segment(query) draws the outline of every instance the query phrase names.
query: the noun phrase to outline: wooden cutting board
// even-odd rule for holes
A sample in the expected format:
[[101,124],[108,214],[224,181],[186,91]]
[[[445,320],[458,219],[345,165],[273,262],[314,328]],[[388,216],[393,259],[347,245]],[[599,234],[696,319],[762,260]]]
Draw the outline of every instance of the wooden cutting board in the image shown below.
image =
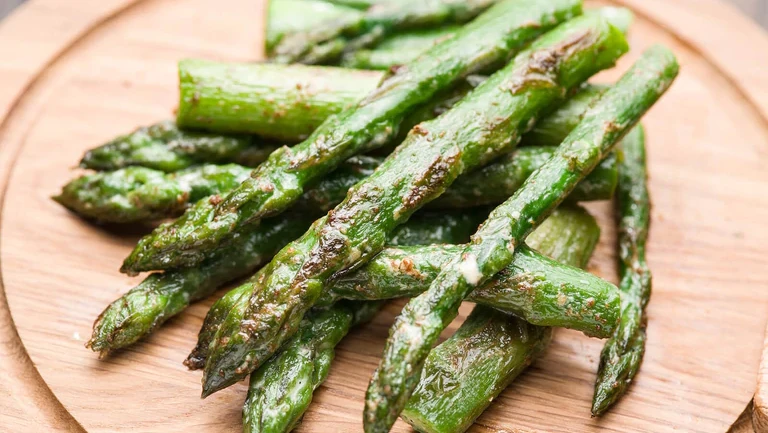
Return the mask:
[[[197,304],[144,342],[102,362],[84,347],[93,320],[103,307],[139,281],[119,274],[117,268],[140,234],[112,231],[85,223],[48,199],[74,174],[72,170],[84,150],[140,125],[171,117],[176,97],[176,61],[184,56],[243,61],[258,59],[262,42],[263,2],[248,0],[32,0],[0,25],[0,266],[0,430],[20,432],[62,430],[101,432],[128,431],[238,431],[245,385],[241,384],[200,401],[199,372],[188,372],[180,363],[192,345],[210,301]],[[678,53],[683,71],[673,88],[646,117],[654,211],[649,256],[654,275],[654,294],[649,309],[648,348],[643,368],[627,397],[602,419],[590,419],[589,404],[602,341],[561,330],[546,355],[499,397],[473,428],[475,432],[547,431],[725,431],[750,401],[755,387],[768,309],[768,37],[758,27],[726,5],[710,0],[619,0],[634,9],[638,17],[631,34],[632,53],[602,79],[614,79],[652,42],[666,43]],[[359,432],[363,394],[398,306],[394,304],[366,328],[353,332],[341,345],[329,379],[317,392],[299,432]],[[603,226],[603,238],[589,270],[615,281],[610,205],[590,205]],[[411,431],[400,422],[394,431]]]

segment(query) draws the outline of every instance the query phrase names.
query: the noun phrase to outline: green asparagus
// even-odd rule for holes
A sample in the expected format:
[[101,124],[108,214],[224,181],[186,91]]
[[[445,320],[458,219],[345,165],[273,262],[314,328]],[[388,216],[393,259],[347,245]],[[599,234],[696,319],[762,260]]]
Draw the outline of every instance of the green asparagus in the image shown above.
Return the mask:
[[370,320],[379,309],[381,303],[341,303],[329,309],[310,312],[302,322],[296,335],[286,343],[284,347],[251,376],[248,394],[243,410],[243,430],[247,433],[283,433],[291,431],[311,402],[313,392],[327,377],[335,352],[335,347],[353,326]]
[[592,405],[592,414],[596,416],[602,414],[623,395],[639,369],[645,350],[646,330],[646,319],[643,313],[651,294],[651,273],[645,258],[645,249],[650,221],[650,203],[647,179],[644,130],[639,124],[623,141],[619,169],[619,181],[617,193],[617,212],[620,288],[623,293],[623,300],[621,321],[614,334],[606,343],[602,352]]
[[[478,305],[454,335],[431,351],[425,362],[422,378],[408,402],[401,416],[420,431],[431,433],[456,433],[465,431],[488,406],[547,346],[551,333],[550,329],[529,324],[493,309]],[[594,218],[582,209],[560,207],[526,239],[527,244],[544,254],[566,265],[585,268],[599,238],[600,230]]]
[[[183,255],[186,251],[213,249],[239,229],[260,219],[283,211],[300,197],[306,185],[324,176],[354,154],[366,152],[383,145],[396,134],[402,119],[417,105],[428,101],[440,91],[448,88],[462,77],[504,58],[517,47],[554,25],[580,12],[580,0],[505,0],[465,27],[453,37],[435,46],[418,59],[385,80],[357,106],[330,117],[307,140],[292,148],[282,148],[275,152],[244,182],[217,205],[200,206],[182,216],[175,224],[162,227],[143,239],[123,264],[122,271],[131,273],[142,267],[143,262],[164,261],[167,256]],[[542,99],[536,98],[533,106],[548,105],[555,96],[562,97],[562,87],[554,85],[554,90],[541,89],[541,93],[552,95]],[[527,82],[509,82],[509,90],[496,89],[498,93],[526,93],[525,88],[540,87]],[[527,64],[533,69],[519,71],[519,79],[534,80],[534,75],[541,62],[531,59]],[[560,47],[578,53],[589,37],[584,37]],[[597,56],[598,60],[615,58],[616,49],[608,49],[605,55]],[[580,73],[582,69],[597,70],[588,65],[575,68]],[[560,58],[547,50],[552,61]],[[425,130],[414,129],[416,137]],[[485,110],[486,104],[473,110]],[[482,130],[473,130],[475,134],[482,134]],[[572,76],[584,79],[579,73]],[[580,61],[582,56],[574,56]]]
[[[477,307],[455,335],[435,350],[444,356],[436,357],[430,356],[425,367],[429,379],[422,382],[423,390],[414,394],[405,413],[423,419],[421,426],[436,424],[434,418],[440,418],[444,426],[454,424],[460,419],[467,426],[511,380],[546,346],[551,333],[549,329],[526,324],[519,320],[485,307]],[[309,313],[302,323],[297,334],[282,347],[279,352],[252,374],[248,397],[244,407],[244,428],[250,432],[287,432],[309,405],[313,391],[326,378],[328,361],[333,355],[333,348],[353,321],[348,304],[326,311]],[[558,210],[529,237],[529,243],[573,266],[585,266],[599,237],[599,228],[594,219],[581,208]],[[360,304],[353,309],[367,319],[379,305]],[[439,241],[462,241],[461,237],[441,235]],[[448,428],[439,432],[460,431]],[[401,227],[413,226],[413,221]],[[443,363],[447,360],[452,362],[447,366]],[[424,404],[429,401],[437,404]]]
[[388,432],[418,382],[423,364],[440,333],[456,315],[461,301],[474,289],[509,264],[520,243],[573,189],[578,181],[585,177],[667,89],[677,74],[678,66],[673,54],[665,47],[655,46],[644,53],[640,59],[587,113],[582,121],[569,135],[552,158],[529,177],[523,185],[510,199],[494,210],[466,248],[447,263],[427,291],[409,302],[393,326],[382,360],[368,388],[364,418],[365,432]]
[[[425,2],[414,2],[410,0],[390,0],[370,8],[355,21],[328,20],[307,31],[288,34],[274,47],[272,60],[278,63],[309,63],[305,55],[313,47],[333,39],[346,38],[345,51],[351,51],[377,43],[385,36],[400,31],[430,27],[436,27],[453,23],[461,24],[471,20],[499,1],[497,0],[436,0]],[[339,59],[331,57],[312,59],[316,62],[328,63]]]
[[[107,173],[103,172],[81,176],[68,183],[54,199],[69,209],[87,218],[110,223],[144,222],[176,216],[191,204],[209,196],[228,192],[250,174],[247,168],[234,165],[204,165],[169,174],[141,167],[131,167]],[[428,205],[432,208],[461,208],[500,203],[510,196],[534,170],[548,159],[554,151],[554,147],[526,147],[504,156],[483,168],[459,178],[444,195]],[[362,156],[351,158],[331,174],[309,189],[293,208],[318,214],[326,212],[342,201],[350,187],[371,174],[380,163],[382,159]],[[602,200],[611,198],[617,181],[616,158],[612,155],[607,158],[575,189],[570,198],[580,201]],[[175,267],[176,263],[167,261],[163,269]]]
[[248,177],[250,170],[242,166],[230,164],[221,166],[215,165],[204,165],[168,174],[143,167],[128,167],[112,172],[99,172],[79,177],[67,184],[59,195],[52,197],[59,203],[82,216],[103,222],[123,223],[149,221],[174,216],[181,213],[189,204],[210,196],[231,190]]
[[274,48],[285,36],[293,33],[310,31],[325,22],[333,20],[345,26],[359,21],[364,13],[346,5],[335,4],[331,2],[308,0],[271,0],[269,4],[268,14],[266,24],[266,53],[272,56]]
[[94,324],[93,334],[86,346],[97,352],[103,357],[113,351],[130,345],[151,332],[167,320],[185,309],[190,303],[208,296],[225,282],[247,275],[274,255],[280,248],[307,228],[311,222],[307,217],[289,216],[283,218],[266,220],[261,226],[228,248],[217,252],[198,267],[178,269],[151,275],[130,291],[110,304],[100,315]]
[[432,29],[417,30],[394,35],[377,44],[374,49],[364,49],[349,53],[342,60],[342,65],[346,67],[373,70],[386,70],[409,62],[415,59],[430,47],[445,38],[452,36],[460,28],[456,26],[446,26]]
[[[555,262],[525,246],[521,246],[516,253],[512,263],[492,278],[476,288],[467,300],[513,314],[535,325],[564,327],[581,331],[590,336],[606,338],[613,333],[619,320],[621,299],[615,286],[581,270]],[[415,296],[427,290],[430,284],[451,259],[463,250],[463,245],[434,245],[385,249],[360,269],[335,281],[319,299],[316,305],[330,305],[340,299],[363,300],[378,300]],[[566,231],[560,234],[564,239],[578,235]]]
[[88,151],[81,160],[80,167],[98,170],[113,170],[130,166],[141,166],[167,172],[177,171],[201,163],[236,163],[253,167],[264,161],[277,146],[249,136],[241,135],[224,136],[202,132],[186,131],[180,130],[171,120],[146,127],[140,128],[129,134],[118,137],[108,143]]
[[[442,212],[438,214],[427,212],[422,212],[418,214],[407,223],[397,228],[390,237],[389,245],[420,245],[434,243],[462,243],[468,241],[470,235],[487,214],[487,210],[477,209],[472,211],[459,214]],[[229,311],[235,308],[241,318],[247,305],[248,298],[253,289],[253,285],[258,283],[261,274],[257,274],[246,283],[230,291],[215,303],[207,314],[200,332],[196,346],[185,362],[188,367],[192,369],[203,368],[210,344],[216,332]]]
[[257,134],[262,137],[285,141],[293,141],[302,139],[310,134],[330,116],[354,106],[382,81],[382,73],[337,68],[315,67],[298,65],[284,66],[280,65],[227,63],[191,59],[178,62],[180,96],[176,122],[180,128],[200,129],[213,132]]
[[402,145],[369,177],[352,188],[344,201],[295,242],[285,247],[266,268],[264,282],[255,288],[243,321],[226,320],[218,332],[205,367],[204,395],[234,383],[262,362],[294,332],[303,315],[321,294],[327,279],[359,265],[383,249],[387,237],[396,226],[405,222],[413,212],[438,196],[463,172],[479,166],[514,147],[522,134],[541,112],[564,97],[568,89],[575,87],[601,69],[611,66],[628,48],[623,35],[600,17],[584,17],[569,21],[536,41],[508,66],[484,82],[450,110],[434,120],[417,125]]

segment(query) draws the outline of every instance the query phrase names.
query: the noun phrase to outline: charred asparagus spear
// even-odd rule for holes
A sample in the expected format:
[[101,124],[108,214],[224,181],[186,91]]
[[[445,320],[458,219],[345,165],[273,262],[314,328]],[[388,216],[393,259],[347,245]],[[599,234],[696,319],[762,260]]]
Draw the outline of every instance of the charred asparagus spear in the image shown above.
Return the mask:
[[[374,70],[384,70],[404,64],[416,58],[427,49],[434,44],[456,32],[457,26],[445,26],[440,28],[425,29],[399,33],[385,39],[374,47],[370,49],[363,49],[349,53],[342,59],[342,65],[346,67]],[[619,29],[626,33],[633,19],[631,11],[625,8],[609,7],[587,10],[584,14],[601,14]]]
[[[462,243],[467,241],[479,222],[487,215],[487,211],[482,209],[476,209],[472,211],[459,213],[421,213],[394,231],[389,240],[389,245],[421,245],[435,243]],[[236,309],[241,317],[247,307],[247,301],[261,274],[257,274],[244,284],[230,291],[217,301],[209,311],[199,334],[197,345],[184,363],[191,369],[198,369],[203,368],[210,344],[216,332],[230,310]]]
[[[411,414],[409,420],[419,420],[418,426],[425,431],[453,432],[460,431],[456,426],[468,426],[500,391],[546,347],[551,332],[547,328],[531,325],[490,308],[478,306],[453,337],[438,347],[425,364],[425,379],[409,402],[404,415]],[[252,374],[248,397],[243,407],[245,432],[286,433],[309,406],[313,391],[326,378],[328,361],[332,358],[334,347],[354,321],[348,304],[338,304],[329,311],[309,313],[302,323],[296,336],[287,342],[278,353]],[[599,228],[594,219],[581,208],[565,208],[557,211],[528,238],[530,244],[567,264],[584,267],[599,237]],[[362,303],[353,310],[366,317],[379,306]],[[455,237],[442,235],[440,241],[461,240]],[[433,426],[438,424],[447,428],[436,431]],[[401,227],[412,226],[413,221]]]
[[[367,9],[358,20],[347,21],[337,20],[328,20],[308,31],[292,33],[285,36],[274,48],[273,61],[280,63],[310,63],[306,55],[315,46],[335,40],[345,41],[344,51],[350,51],[374,44],[387,35],[399,31],[429,27],[436,27],[452,23],[461,24],[471,20],[499,1],[497,0],[437,0],[425,2],[415,2],[408,0],[391,0]],[[327,63],[337,60],[337,57],[313,58],[315,63]]]
[[393,326],[381,363],[375,373],[367,392],[364,419],[365,432],[387,432],[402,410],[418,382],[423,364],[440,333],[456,315],[461,302],[474,288],[483,283],[510,263],[518,246],[533,229],[570,193],[577,183],[593,169],[619,139],[634,126],[645,112],[667,89],[677,74],[678,66],[673,54],[665,47],[655,46],[644,53],[638,62],[612,87],[604,95],[566,139],[552,158],[535,172],[510,199],[494,210],[475,235],[468,247],[450,261],[432,283],[429,290],[409,302]]
[[[491,308],[478,305],[454,335],[431,351],[425,362],[422,378],[402,413],[403,418],[420,431],[430,433],[456,433],[465,431],[489,405],[547,346],[551,333],[549,328],[531,325]],[[560,207],[526,239],[527,244],[544,254],[564,264],[582,268],[586,266],[599,238],[600,230],[594,218],[581,208]]]
[[[70,182],[54,199],[69,209],[85,217],[104,222],[120,223],[148,221],[176,216],[191,204],[212,195],[225,193],[238,185],[251,172],[247,168],[234,165],[204,165],[169,174],[141,167],[131,167],[107,173],[101,172],[80,177]],[[554,153],[554,147],[524,147],[504,156],[478,171],[460,177],[446,193],[429,206],[438,208],[459,208],[501,203],[515,191],[529,175]],[[371,174],[381,162],[380,158],[354,157],[306,192],[293,208],[321,213],[327,211],[341,201],[350,187]],[[612,197],[617,177],[615,157],[611,155],[580,183],[571,195],[574,200],[584,201],[608,199]],[[165,263],[165,268],[174,267],[175,263]]]
[[[534,325],[564,327],[579,330],[591,336],[605,338],[611,335],[619,321],[621,296],[615,286],[592,275],[569,266],[561,265],[526,246],[520,246],[511,264],[472,292],[466,300],[494,308],[517,316]],[[415,296],[427,290],[430,284],[451,259],[463,250],[463,245],[433,245],[429,246],[401,247],[385,249],[360,269],[333,282],[315,305],[330,305],[340,299],[363,300],[382,300],[394,298]],[[563,231],[560,235],[565,239],[579,235]],[[562,219],[556,212],[555,220]]]
[[580,17],[562,25],[533,43],[529,49],[519,54],[511,64],[485,81],[453,108],[434,120],[417,125],[402,145],[369,177],[352,188],[344,201],[325,217],[317,221],[307,233],[281,251],[266,269],[263,279],[252,295],[244,320],[226,320],[218,332],[205,368],[203,393],[208,394],[231,384],[243,377],[243,373],[256,368],[293,333],[304,314],[320,296],[328,278],[357,266],[381,251],[390,232],[420,207],[437,197],[461,174],[511,149],[533,119],[594,73],[613,64],[627,49],[623,35],[600,17]]
[[247,275],[272,257],[274,253],[308,227],[311,221],[306,217],[295,215],[287,215],[283,218],[266,220],[261,226],[226,249],[218,251],[197,267],[172,270],[162,273],[155,273],[149,276],[137,286],[110,304],[99,316],[95,322],[92,336],[86,346],[97,352],[103,357],[115,350],[127,347],[152,332],[164,322],[182,311],[191,303],[209,296],[224,283]]
[[[164,322],[182,311],[191,303],[209,296],[218,288],[230,281],[250,274],[272,257],[276,251],[306,230],[311,221],[307,216],[289,213],[278,218],[270,219],[241,237],[227,248],[220,250],[196,267],[172,269],[162,273],[154,273],[137,286],[110,304],[101,314],[94,324],[93,335],[87,345],[103,357],[112,351],[126,347],[152,332]],[[450,242],[456,243],[465,242],[486,214],[482,209],[459,214],[443,212],[439,214],[425,213],[398,228],[390,241],[390,245],[411,245]],[[231,306],[232,294],[216,304],[213,311],[225,304]]]
[[640,367],[645,349],[646,332],[646,318],[642,315],[651,295],[651,273],[645,258],[645,249],[650,222],[650,203],[647,179],[644,130],[639,124],[623,141],[620,162],[619,182],[616,199],[617,209],[620,288],[623,293],[623,301],[621,321],[614,334],[606,343],[601,355],[592,407],[592,415],[601,415],[623,395]]
[[378,311],[381,303],[375,302],[348,303],[344,302],[325,310],[312,311],[302,322],[296,335],[276,354],[258,370],[251,375],[248,395],[243,408],[243,431],[247,433],[285,433],[291,431],[308,407],[311,401],[313,392],[327,378],[332,360],[335,354],[335,347],[353,326],[369,321]]
[[[580,2],[576,0],[506,0],[494,7],[478,20],[465,26],[453,37],[435,46],[417,60],[388,78],[357,106],[330,117],[307,140],[292,148],[282,148],[275,152],[244,182],[217,205],[195,207],[195,212],[185,214],[174,224],[162,227],[140,241],[137,247],[125,261],[122,270],[129,273],[135,272],[147,261],[164,261],[169,257],[183,255],[188,252],[214,249],[231,234],[260,219],[284,211],[299,198],[308,184],[323,177],[351,156],[369,151],[384,144],[395,135],[402,120],[414,107],[431,99],[440,91],[450,87],[462,77],[503,59],[513,50],[550,27],[580,12]],[[511,90],[523,90],[532,86],[522,83],[511,83]],[[542,92],[563,97],[562,87],[556,86],[557,92]],[[614,51],[609,51],[603,58],[610,58]]]
[[247,167],[230,164],[221,166],[215,165],[205,165],[183,170],[169,174],[143,167],[128,167],[112,172],[100,172],[82,176],[68,183],[54,200],[71,210],[88,218],[103,222],[123,223],[149,221],[170,217],[180,214],[189,204],[210,196],[226,192],[234,188],[248,176],[250,171]]
[[83,157],[80,163],[80,167],[98,170],[113,170],[130,166],[141,166],[167,172],[178,171],[200,163],[235,163],[253,167],[264,161],[277,146],[247,135],[231,135],[225,136],[207,133],[181,130],[170,120],[146,127],[140,128],[129,134],[118,137],[108,143],[88,151]]

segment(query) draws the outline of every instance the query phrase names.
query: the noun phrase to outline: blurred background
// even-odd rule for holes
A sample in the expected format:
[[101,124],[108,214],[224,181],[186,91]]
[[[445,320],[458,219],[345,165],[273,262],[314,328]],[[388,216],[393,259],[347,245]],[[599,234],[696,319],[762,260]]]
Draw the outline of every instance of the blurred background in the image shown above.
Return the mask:
[[[722,0],[731,3],[739,8],[765,28],[768,28],[768,0]],[[0,19],[1,19],[11,12],[14,8],[23,3],[26,0],[0,0]],[[79,1],[77,0],[57,0],[60,1]]]

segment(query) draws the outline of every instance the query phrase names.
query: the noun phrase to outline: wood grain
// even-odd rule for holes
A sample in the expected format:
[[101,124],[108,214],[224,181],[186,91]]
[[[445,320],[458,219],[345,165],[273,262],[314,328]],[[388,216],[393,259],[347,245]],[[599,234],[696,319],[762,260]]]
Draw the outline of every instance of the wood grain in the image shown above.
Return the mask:
[[[19,12],[0,28],[0,54],[19,55],[18,68],[0,67],[0,111],[4,119],[0,133],[0,163],[3,207],[0,219],[0,258],[3,286],[14,324],[0,299],[3,350],[25,350],[13,336],[14,325],[35,367],[25,359],[0,364],[4,371],[38,371],[44,382],[25,377],[2,384],[0,408],[2,427],[10,431],[31,431],[45,419],[49,430],[80,425],[88,431],[237,431],[245,385],[238,385],[205,400],[199,400],[199,374],[187,372],[180,363],[188,351],[210,302],[197,304],[144,342],[102,362],[82,346],[100,309],[139,281],[120,275],[116,269],[137,238],[86,224],[63,210],[48,198],[73,175],[71,168],[85,149],[133,127],[169,117],[176,97],[175,61],[184,56],[249,61],[260,55],[262,3],[245,0],[222,2],[211,0],[146,0],[123,10],[132,1],[92,1],[91,10],[72,8],[71,30],[19,21]],[[768,308],[766,256],[768,252],[768,175],[766,171],[768,131],[768,39],[756,26],[721,3],[705,0],[623,0],[639,13],[631,38],[633,53],[600,79],[614,79],[653,41],[670,45],[681,59],[682,73],[670,92],[646,117],[654,210],[649,253],[655,291],[649,309],[649,341],[644,367],[626,398],[601,420],[589,418],[589,405],[601,341],[560,330],[547,354],[503,394],[471,430],[477,432],[520,431],[725,431],[737,419],[754,392]],[[368,327],[354,332],[341,345],[329,379],[319,390],[299,432],[359,432],[363,394],[399,305],[391,305]],[[589,270],[615,281],[610,205],[606,203],[590,206],[603,225],[603,238]],[[65,2],[37,0],[24,7],[62,16]],[[24,45],[25,30],[35,29],[39,44]],[[53,423],[44,413],[72,416]],[[17,402],[7,396],[27,394],[35,397]],[[394,431],[411,431],[400,422]]]

